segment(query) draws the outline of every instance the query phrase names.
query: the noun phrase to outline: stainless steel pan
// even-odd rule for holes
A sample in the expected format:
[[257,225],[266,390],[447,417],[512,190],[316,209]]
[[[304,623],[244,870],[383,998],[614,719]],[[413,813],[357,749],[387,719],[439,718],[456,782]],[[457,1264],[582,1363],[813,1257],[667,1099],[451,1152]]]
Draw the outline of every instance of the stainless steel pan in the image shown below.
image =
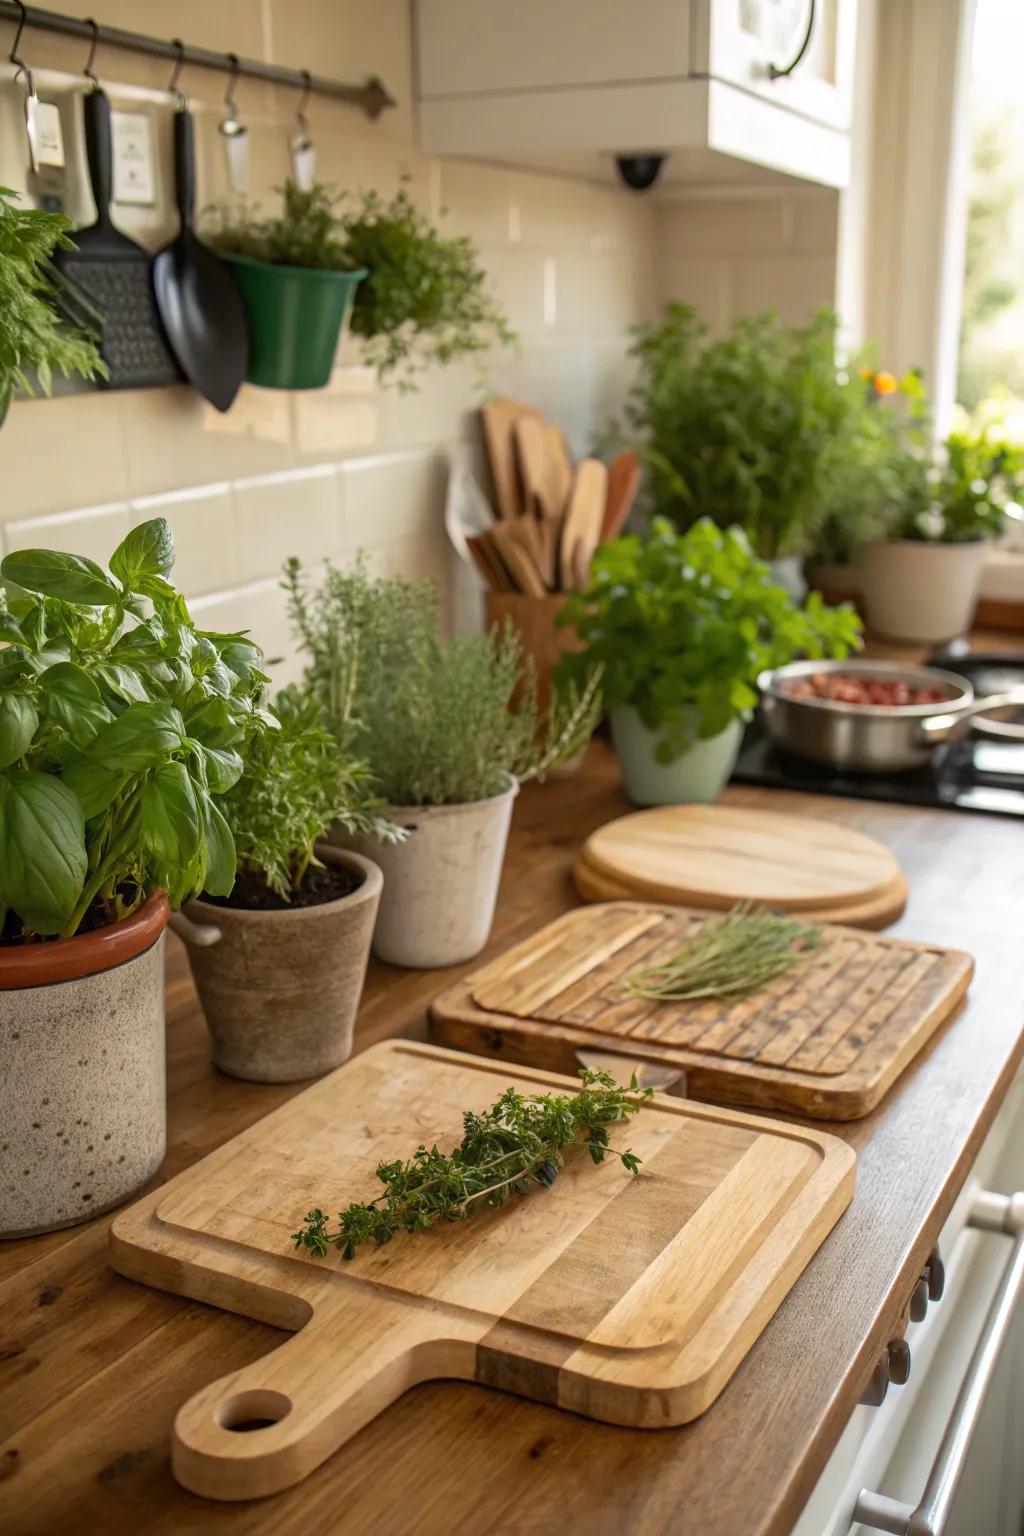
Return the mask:
[[[914,768],[927,762],[935,746],[966,734],[973,728],[1003,740],[1024,743],[1024,689],[976,699],[969,683],[959,676],[935,667],[911,667],[896,663],[855,659],[835,662],[803,661],[762,673],[758,680],[763,720],[773,742],[787,752],[843,770],[862,772],[888,772]],[[831,672],[943,690],[943,703],[891,706],[854,705],[829,700],[798,698],[789,693],[786,686],[804,678]]]

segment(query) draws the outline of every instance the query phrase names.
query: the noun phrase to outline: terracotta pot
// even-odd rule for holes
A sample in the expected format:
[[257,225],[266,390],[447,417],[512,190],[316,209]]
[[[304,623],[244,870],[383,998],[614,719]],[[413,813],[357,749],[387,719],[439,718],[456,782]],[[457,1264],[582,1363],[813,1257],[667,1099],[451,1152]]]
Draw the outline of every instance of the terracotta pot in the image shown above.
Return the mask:
[[509,774],[508,787],[495,797],[461,804],[433,806],[388,807],[389,818],[410,832],[402,843],[383,844],[375,840],[358,839],[359,846],[370,851],[383,870],[384,886],[373,944],[374,954],[388,963],[414,968],[436,968],[456,964],[474,957],[486,942],[491,930],[517,783]]
[[362,876],[360,888],[345,897],[313,906],[267,911],[238,910],[196,899],[172,919],[172,927],[185,941],[198,994],[210,1030],[215,1066],[232,1077],[261,1082],[292,1082],[317,1077],[341,1064],[351,1055],[355,1018],[362,990],[382,884],[380,868],[360,855],[320,844],[316,852],[323,861]]
[[120,1203],[148,1180],[163,1161],[166,1139],[163,937],[169,914],[166,897],[159,892],[128,918],[90,935],[0,950],[0,1237],[14,1237],[72,1226]]
[[938,543],[910,540],[877,541],[865,547],[863,558],[863,590],[868,626],[874,633],[893,639],[933,644],[968,633],[973,619],[982,571],[989,546],[984,540],[961,543]]

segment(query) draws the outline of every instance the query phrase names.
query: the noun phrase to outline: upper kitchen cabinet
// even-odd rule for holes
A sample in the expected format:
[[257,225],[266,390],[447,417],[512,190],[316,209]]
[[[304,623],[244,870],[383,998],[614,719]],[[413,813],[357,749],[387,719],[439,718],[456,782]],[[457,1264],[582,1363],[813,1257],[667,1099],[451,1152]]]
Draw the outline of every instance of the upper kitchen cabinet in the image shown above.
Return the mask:
[[418,111],[422,147],[428,152],[617,179],[621,158],[666,155],[658,188],[697,182],[753,183],[787,177],[839,188],[848,184],[857,0],[516,0],[416,0]]

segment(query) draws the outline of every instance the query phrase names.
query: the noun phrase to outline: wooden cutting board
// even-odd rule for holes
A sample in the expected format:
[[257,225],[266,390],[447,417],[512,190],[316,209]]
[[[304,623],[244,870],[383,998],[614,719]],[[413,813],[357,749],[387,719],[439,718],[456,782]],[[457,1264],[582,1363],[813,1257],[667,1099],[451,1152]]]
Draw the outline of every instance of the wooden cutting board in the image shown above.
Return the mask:
[[[801,909],[799,915],[806,921],[835,923],[872,930],[883,929],[898,920],[905,908],[909,892],[905,877],[900,873],[876,895],[838,906],[827,905],[820,908]],[[582,850],[576,855],[572,867],[572,877],[579,894],[588,902],[602,902],[637,899],[637,892],[624,881],[614,880],[593,868]],[[774,907],[785,910],[785,902],[773,902]],[[680,904],[688,905],[681,897]]]
[[596,830],[583,846],[583,856],[590,869],[627,888],[632,896],[726,910],[742,900],[794,911],[822,911],[885,897],[902,875],[896,858],[883,844],[840,823],[782,812],[727,805],[681,805],[641,811],[617,819]]
[[403,1235],[346,1263],[334,1251],[322,1262],[295,1252],[290,1236],[314,1204],[330,1212],[374,1193],[377,1161],[409,1156],[420,1141],[449,1149],[461,1138],[463,1110],[484,1110],[511,1084],[524,1092],[575,1091],[578,1081],[397,1040],[366,1051],[119,1216],[111,1229],[113,1267],[132,1278],[299,1332],[274,1352],[197,1393],[179,1412],[174,1429],[173,1469],[192,1491],[218,1499],[247,1499],[274,1493],[300,1480],[411,1385],[440,1376],[475,1381],[618,1424],[650,1429],[683,1422],[701,1414],[718,1395],[852,1197],[856,1160],[848,1145],[820,1132],[664,1097],[645,1107],[620,1138],[643,1159],[641,1177],[631,1178],[616,1161],[595,1167],[583,1151],[570,1155],[554,1186],[425,1235]]
[[708,914],[631,901],[573,910],[473,975],[462,978],[432,1004],[431,1019],[435,1037],[462,1048],[556,1069],[571,1069],[578,1050],[610,1052],[686,1072],[686,1093],[697,1099],[717,1099],[836,1120],[858,1118],[868,1113],[962,999],[973,973],[973,959],[966,953],[834,927],[826,930],[823,947],[807,962],[749,996],[672,1002],[630,998],[621,981],[639,967],[661,962],[708,919]]

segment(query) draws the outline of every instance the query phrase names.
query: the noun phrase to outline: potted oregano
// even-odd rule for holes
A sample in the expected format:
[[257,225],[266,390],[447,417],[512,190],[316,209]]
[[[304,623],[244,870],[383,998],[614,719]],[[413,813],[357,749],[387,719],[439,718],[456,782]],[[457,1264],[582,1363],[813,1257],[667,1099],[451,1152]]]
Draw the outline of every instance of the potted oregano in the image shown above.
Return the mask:
[[318,182],[305,190],[289,179],[282,188],[282,213],[265,219],[253,208],[231,218],[217,213],[207,235],[209,243],[233,269],[248,309],[251,341],[249,381],[271,388],[318,388],[328,383],[343,327],[348,319],[379,379],[407,389],[419,368],[477,356],[514,338],[491,294],[472,242],[466,237],[445,237],[413,204],[404,184],[390,202],[371,191],[349,199]]
[[242,750],[259,724],[265,679],[259,650],[242,636],[200,632],[169,579],[175,552],[167,522],[158,518],[135,528],[112,554],[108,572],[85,557],[44,549],[11,552],[0,565],[7,594],[0,602],[0,1100],[5,1176],[0,1182],[0,1235],[47,1230],[83,1220],[117,1203],[149,1178],[162,1161],[165,1143],[163,936],[170,912],[203,889],[226,895],[235,877],[233,836],[218,803],[242,771]]
[[385,844],[374,838],[357,842],[383,868],[384,886],[374,941],[375,954],[392,963],[424,969],[454,964],[478,954],[490,932],[515,795],[522,779],[538,776],[583,749],[599,713],[596,678],[554,697],[543,720],[539,718],[533,667],[525,662],[511,627],[447,640],[440,637],[437,592],[432,583],[370,578],[361,562],[348,572],[328,566],[321,587],[309,589],[295,560],[285,569],[291,614],[300,643],[309,657],[304,688],[319,702],[338,741],[367,763],[393,822],[408,833],[404,841]]
[[379,867],[360,854],[324,843],[330,828],[371,835],[385,842],[400,835],[382,816],[382,805],[371,788],[368,768],[339,751],[316,701],[286,689],[272,706],[273,723],[250,742],[242,775],[220,802],[234,840],[236,868],[229,893],[206,893],[189,903],[174,925],[187,944],[194,979],[211,1034],[214,1064],[229,1075],[254,1081],[283,1082],[312,1078],[342,1063],[351,1054],[354,1021],[362,989],[382,883]]
[[589,587],[572,592],[558,621],[573,625],[584,648],[562,660],[555,678],[581,685],[596,667],[602,670],[602,684],[627,795],[637,805],[714,801],[732,772],[744,728],[758,701],[757,674],[801,656],[844,656],[858,645],[859,620],[849,605],[828,609],[815,592],[801,609],[755,554],[741,528],[723,530],[705,518],[681,534],[665,519],[655,519],[649,539],[630,536],[606,543],[594,553]]
[[54,305],[59,280],[51,262],[56,249],[75,249],[68,232],[74,228],[71,220],[60,214],[17,207],[18,194],[0,186],[0,425],[16,389],[31,395],[39,391],[49,395],[56,372],[66,377],[76,373],[86,380],[107,374],[92,337],[81,329],[64,322]]

